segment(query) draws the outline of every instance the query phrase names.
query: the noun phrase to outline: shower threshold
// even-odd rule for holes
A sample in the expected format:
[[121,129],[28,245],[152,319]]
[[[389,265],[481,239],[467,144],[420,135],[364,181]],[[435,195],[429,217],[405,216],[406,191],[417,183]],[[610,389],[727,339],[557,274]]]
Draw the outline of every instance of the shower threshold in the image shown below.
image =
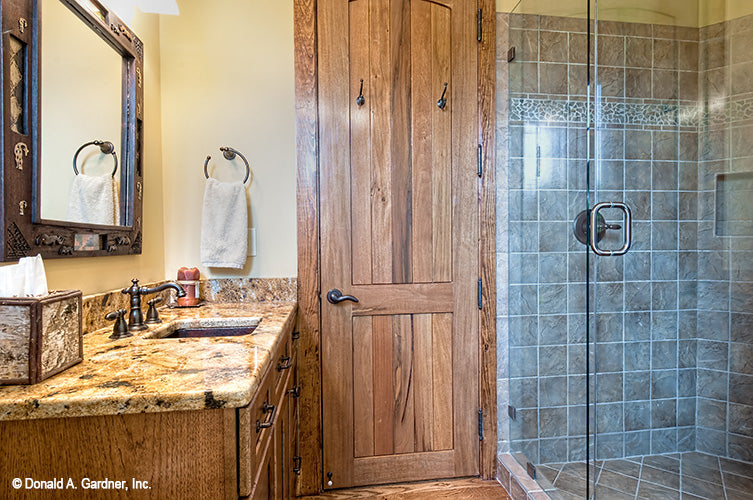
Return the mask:
[[[686,452],[673,454],[651,455],[601,461],[596,461],[591,475],[597,479],[591,497],[600,500],[644,499],[653,500],[662,499],[753,500],[753,464],[697,452]],[[583,500],[586,495],[585,481],[586,473],[586,462],[568,462],[536,465],[537,481],[553,500]]]

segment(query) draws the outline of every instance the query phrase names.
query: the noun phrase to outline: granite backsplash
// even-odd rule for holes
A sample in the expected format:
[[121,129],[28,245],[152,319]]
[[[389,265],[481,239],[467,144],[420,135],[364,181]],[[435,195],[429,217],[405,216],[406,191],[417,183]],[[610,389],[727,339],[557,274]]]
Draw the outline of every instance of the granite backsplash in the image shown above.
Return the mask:
[[[199,287],[201,301],[216,303],[240,303],[286,301],[295,301],[297,292],[297,278],[239,278],[237,279],[214,279],[202,280]],[[129,296],[118,290],[113,290],[106,292],[90,295],[84,297],[82,307],[82,323],[83,333],[86,334],[108,326],[111,322],[103,318],[107,313],[119,309],[129,309]],[[160,295],[164,298],[162,304],[167,304],[171,291],[167,290],[149,296],[150,299]],[[140,285],[153,287],[165,282],[144,283]],[[146,300],[142,299],[142,308],[146,311]]]

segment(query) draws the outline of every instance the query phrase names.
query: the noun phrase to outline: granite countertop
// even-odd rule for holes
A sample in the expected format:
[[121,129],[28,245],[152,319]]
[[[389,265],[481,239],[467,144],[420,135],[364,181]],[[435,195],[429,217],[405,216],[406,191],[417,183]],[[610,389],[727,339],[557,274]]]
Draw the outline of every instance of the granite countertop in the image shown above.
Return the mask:
[[[160,315],[163,323],[124,339],[114,340],[108,338],[112,331],[111,327],[98,330],[84,336],[84,361],[36,385],[14,386],[0,386],[0,420],[15,420],[170,411],[178,411],[241,407],[250,403],[264,373],[271,362],[271,353],[283,334],[292,330],[297,306],[295,302],[259,302],[242,304],[207,304],[198,308],[161,308]],[[163,339],[149,338],[165,330],[185,326],[196,326],[199,320],[203,326],[234,326],[249,322],[249,318],[260,318],[261,322],[252,335],[233,337]]]

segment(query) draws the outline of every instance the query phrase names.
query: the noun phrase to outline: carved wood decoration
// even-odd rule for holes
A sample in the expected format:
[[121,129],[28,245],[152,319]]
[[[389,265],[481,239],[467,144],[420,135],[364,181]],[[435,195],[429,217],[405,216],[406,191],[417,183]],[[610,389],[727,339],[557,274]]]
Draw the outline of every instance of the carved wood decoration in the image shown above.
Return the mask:
[[[3,98],[2,107],[2,173],[0,177],[0,219],[2,223],[0,234],[0,261],[13,261],[25,256],[40,254],[45,258],[106,256],[141,254],[143,171],[142,167],[143,93],[143,44],[117,16],[110,12],[101,12],[102,18],[88,11],[87,2],[80,0],[60,0],[123,57],[122,141],[121,164],[125,174],[120,216],[123,226],[107,226],[44,220],[40,217],[39,169],[40,165],[40,11],[41,0],[2,0],[2,37],[1,41]],[[75,245],[78,240],[97,241],[97,245]]]

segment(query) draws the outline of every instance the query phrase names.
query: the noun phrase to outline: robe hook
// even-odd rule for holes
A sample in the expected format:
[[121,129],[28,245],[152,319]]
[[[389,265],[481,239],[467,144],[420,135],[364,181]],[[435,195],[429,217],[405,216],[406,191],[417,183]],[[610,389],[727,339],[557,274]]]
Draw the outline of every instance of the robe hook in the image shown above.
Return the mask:
[[365,103],[365,99],[363,95],[363,84],[364,80],[360,78],[360,88],[359,95],[356,100],[356,104],[360,107],[361,106]]
[[444,84],[444,89],[442,94],[440,98],[437,102],[437,104],[438,108],[444,110],[446,106],[447,103],[446,94],[448,84],[446,81]]

